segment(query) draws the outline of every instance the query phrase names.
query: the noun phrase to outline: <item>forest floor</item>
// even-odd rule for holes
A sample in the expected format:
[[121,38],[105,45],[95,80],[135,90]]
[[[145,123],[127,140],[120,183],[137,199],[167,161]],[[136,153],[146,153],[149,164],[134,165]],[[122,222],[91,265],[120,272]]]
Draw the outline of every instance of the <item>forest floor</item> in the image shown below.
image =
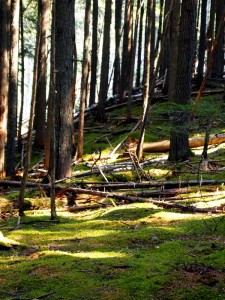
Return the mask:
[[[194,155],[187,161],[174,164],[168,161],[168,152],[144,153],[144,159],[139,162],[134,154],[128,150],[135,145],[135,139],[139,139],[139,130],[137,126],[141,112],[141,103],[137,99],[132,106],[133,122],[126,123],[126,106],[117,106],[107,111],[108,121],[104,125],[97,122],[89,115],[85,130],[85,156],[81,162],[73,162],[73,178],[57,183],[57,220],[50,221],[50,214],[48,192],[49,187],[40,176],[42,153],[35,152],[33,156],[33,166],[29,174],[29,181],[26,197],[27,210],[19,225],[16,206],[20,183],[14,180],[7,184],[1,183],[0,207],[1,213],[0,234],[0,299],[6,300],[17,299],[64,299],[91,300],[97,299],[122,300],[209,299],[225,299],[225,269],[224,265],[225,247],[225,217],[224,213],[225,199],[224,179],[225,173],[225,148],[223,143],[209,145],[207,164],[202,159],[202,147],[192,149]],[[193,138],[205,136],[206,130],[210,130],[210,134],[218,136],[225,132],[224,119],[225,105],[220,95],[205,97],[199,104],[193,121],[188,128]],[[177,108],[170,104],[162,102],[153,105],[149,116],[145,139],[146,142],[155,142],[168,139],[172,125],[171,116]]]

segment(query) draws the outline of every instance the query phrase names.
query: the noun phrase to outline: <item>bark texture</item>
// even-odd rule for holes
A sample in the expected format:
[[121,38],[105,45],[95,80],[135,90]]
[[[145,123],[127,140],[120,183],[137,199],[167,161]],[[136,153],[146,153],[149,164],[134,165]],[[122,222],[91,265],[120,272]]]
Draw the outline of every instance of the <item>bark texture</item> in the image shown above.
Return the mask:
[[56,140],[56,179],[64,178],[71,175],[72,128],[73,114],[72,100],[73,80],[74,73],[73,68],[73,62],[74,40],[75,35],[74,30],[74,2],[69,0],[56,0],[56,17],[55,24],[56,28],[55,45],[56,46],[55,53],[56,84],[56,95],[55,99],[56,113],[55,118]]

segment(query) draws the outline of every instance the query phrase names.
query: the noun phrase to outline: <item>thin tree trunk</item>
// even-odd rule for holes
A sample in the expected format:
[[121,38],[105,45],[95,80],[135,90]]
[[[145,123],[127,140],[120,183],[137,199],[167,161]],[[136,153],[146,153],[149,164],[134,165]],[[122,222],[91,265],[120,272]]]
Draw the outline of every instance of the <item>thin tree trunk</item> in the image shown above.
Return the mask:
[[174,4],[172,9],[171,28],[171,42],[172,48],[170,60],[170,64],[168,72],[168,80],[169,78],[168,87],[168,101],[173,101],[174,99],[174,95],[176,83],[177,63],[178,53],[179,49],[178,48],[179,30],[180,18],[180,0],[174,0]]
[[145,59],[144,67],[143,86],[144,84],[143,101],[143,107],[141,123],[140,134],[139,142],[137,148],[137,156],[139,160],[143,157],[143,147],[145,131],[146,120],[146,116],[149,104],[150,88],[149,84],[150,80],[150,55],[151,35],[152,31],[151,29],[152,25],[153,5],[153,0],[148,0],[147,4],[146,23],[145,44],[145,51],[144,55]]
[[[208,66],[211,54],[212,47],[215,35],[214,37],[215,30],[214,32],[214,28],[215,18],[216,4],[216,0],[211,0],[210,16],[208,28],[207,33],[207,38],[208,42],[207,49],[207,64]],[[211,72],[210,70],[209,77],[210,78],[211,76]]]
[[115,55],[114,68],[113,87],[113,93],[114,95],[119,94],[120,87],[121,73],[120,75],[121,70],[120,65],[120,45],[122,29],[121,27],[121,23],[122,7],[123,2],[122,0],[120,1],[115,1]]
[[[128,95],[127,108],[127,122],[129,122],[132,118],[131,110],[132,92],[134,78],[135,60],[136,56],[136,52],[138,33],[138,25],[140,17],[141,9],[143,7],[139,6],[137,9],[136,13],[135,24],[135,28],[133,41],[131,57],[131,61],[129,79]],[[143,2],[142,3],[143,5]]]
[[96,93],[97,73],[98,52],[98,0],[93,0],[93,9],[92,28],[92,41],[91,60],[91,73],[90,92],[90,97],[89,104],[91,107],[94,103],[95,104]]
[[120,102],[123,102],[125,98],[126,93],[128,92],[129,84],[129,78],[131,62],[132,45],[133,25],[133,1],[135,0],[126,0],[125,9],[124,31],[123,41],[122,60],[121,76],[120,95]]
[[22,150],[22,129],[23,115],[24,104],[24,100],[25,92],[24,94],[25,81],[24,83],[25,75],[25,71],[24,52],[24,31],[23,12],[23,2],[24,1],[20,0],[20,32],[21,48],[20,46],[21,52],[21,96],[20,111],[19,115],[18,134],[18,152],[20,153]]
[[142,60],[142,52],[143,44],[142,46],[143,34],[143,28],[144,10],[144,0],[139,0],[138,3],[138,7],[141,7],[140,18],[139,26],[138,41],[138,46],[137,63],[136,80],[136,85],[138,88],[141,84],[141,78]]
[[223,78],[224,64],[224,21],[222,25],[221,25],[220,21],[223,16],[223,11],[225,8],[225,4],[224,0],[217,0],[216,9],[216,32],[218,32],[219,27],[222,26],[221,30],[220,31],[220,35],[218,41],[217,47],[215,53],[212,69],[212,77],[215,78]]
[[84,37],[83,58],[82,72],[81,87],[81,93],[80,104],[79,119],[78,134],[78,138],[77,157],[78,159],[82,158],[83,154],[83,143],[84,135],[83,137],[84,123],[84,117],[85,105],[87,101],[88,87],[89,65],[89,55],[90,33],[90,26],[91,4],[91,0],[87,0],[86,3],[85,16],[84,33]]
[[7,114],[8,92],[8,36],[8,21],[7,17],[10,11],[9,1],[4,0],[0,0],[0,177],[4,177],[5,147],[7,132]]
[[103,43],[102,56],[101,73],[100,84],[99,99],[97,108],[97,112],[96,119],[101,122],[105,122],[106,120],[105,107],[105,102],[107,98],[108,88],[109,69],[110,49],[110,29],[112,13],[112,0],[106,0],[105,2],[105,6],[104,27],[104,32]]
[[15,155],[17,128],[17,112],[18,90],[18,69],[19,47],[19,26],[20,4],[20,0],[12,0],[11,5],[11,15],[10,38],[10,46],[9,69],[9,86],[8,117],[7,141],[6,162],[6,175],[11,176],[15,173]]
[[[36,42],[36,52],[35,57],[36,59],[34,63],[33,87],[32,99],[31,100],[30,114],[28,130],[27,134],[26,149],[26,154],[25,159],[23,176],[21,186],[20,192],[18,197],[18,201],[19,217],[23,216],[24,214],[24,200],[26,185],[27,180],[30,161],[31,156],[32,138],[33,127],[34,117],[35,108],[36,96],[37,73],[38,56],[37,53],[39,52],[40,42],[40,36],[38,37],[37,35],[38,38]],[[38,21],[38,26],[40,26],[39,22]]]
[[38,57],[38,67],[37,80],[36,103],[35,107],[34,128],[36,132],[35,135],[35,140],[34,144],[36,148],[40,149],[44,149],[45,139],[46,102],[47,78],[47,61],[48,39],[49,26],[50,14],[50,0],[38,0],[38,12],[40,25],[39,30],[37,34],[40,35],[40,46],[39,53],[37,53]]
[[201,13],[201,20],[200,35],[198,51],[198,58],[197,77],[197,81],[199,85],[200,85],[203,79],[204,69],[205,58],[206,40],[206,26],[207,8],[207,0],[202,0]]

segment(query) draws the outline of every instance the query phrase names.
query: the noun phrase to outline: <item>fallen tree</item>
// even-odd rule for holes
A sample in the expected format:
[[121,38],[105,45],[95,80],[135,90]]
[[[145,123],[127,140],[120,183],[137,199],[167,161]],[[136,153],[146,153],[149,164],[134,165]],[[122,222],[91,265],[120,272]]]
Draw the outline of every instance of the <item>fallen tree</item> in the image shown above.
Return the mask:
[[[143,146],[143,151],[146,152],[160,152],[169,151],[170,147],[170,142],[169,140],[166,140],[157,142],[149,143],[144,143]],[[205,138],[206,137],[197,137],[195,138],[190,138],[189,140],[189,144],[190,148],[195,148],[204,146]],[[225,142],[225,134],[217,134],[215,135],[210,135],[209,140],[209,145],[218,144]],[[132,147],[134,148],[130,148],[131,151],[135,151],[136,147]]]

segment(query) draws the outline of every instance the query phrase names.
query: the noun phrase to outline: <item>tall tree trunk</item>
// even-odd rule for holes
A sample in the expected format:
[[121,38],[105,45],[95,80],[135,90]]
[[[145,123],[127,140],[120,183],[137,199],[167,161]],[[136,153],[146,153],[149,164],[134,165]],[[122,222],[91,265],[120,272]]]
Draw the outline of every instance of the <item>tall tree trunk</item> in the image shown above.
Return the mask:
[[126,0],[125,9],[124,33],[123,40],[122,62],[121,74],[120,95],[120,101],[122,102],[124,99],[129,87],[129,78],[131,62],[132,50],[132,45],[133,25],[133,1],[135,0]]
[[19,115],[18,134],[18,152],[20,153],[22,149],[22,126],[23,119],[24,99],[25,95],[24,91],[25,85],[24,79],[25,81],[25,73],[24,48],[24,31],[23,12],[23,2],[24,1],[20,0],[20,41],[21,47],[20,45],[21,53],[21,92],[20,90],[21,97],[20,110]]
[[106,0],[105,3],[104,28],[102,56],[101,73],[100,84],[99,99],[97,109],[97,113],[96,117],[98,121],[103,122],[107,121],[106,120],[105,107],[105,102],[107,98],[108,88],[109,70],[110,48],[110,29],[112,13],[112,0]]
[[[212,47],[213,42],[215,35],[215,29],[214,31],[215,25],[214,27],[215,20],[216,2],[216,0],[211,0],[210,15],[209,23],[207,31],[207,42],[208,40],[207,47],[207,65],[208,65],[210,60]],[[210,70],[209,77],[210,78],[211,76],[211,72]]]
[[115,55],[114,68],[113,87],[113,93],[114,95],[119,94],[120,86],[120,70],[121,72],[120,63],[120,45],[121,37],[122,33],[121,24],[122,6],[123,2],[122,0],[120,1],[115,1]]
[[7,133],[7,115],[8,93],[8,37],[8,21],[7,17],[10,10],[9,2],[5,0],[0,0],[0,57],[0,177],[4,177],[5,150],[5,146]]
[[191,84],[192,78],[192,71],[193,55],[195,48],[195,32],[196,22],[197,4],[197,0],[183,0],[182,3],[181,14],[181,18],[179,40],[179,49],[183,49],[178,53],[178,64],[176,82],[176,87],[174,96],[175,102],[179,104],[184,105],[184,109],[175,113],[174,118],[173,129],[171,130],[170,145],[169,160],[173,161],[186,160],[190,155],[190,151],[188,139],[188,114],[185,107],[189,102],[191,97],[191,92],[192,88]]
[[56,29],[55,44],[56,48],[55,52],[56,90],[55,104],[56,106],[55,122],[56,138],[56,179],[60,179],[71,176],[72,132],[73,113],[72,100],[73,80],[74,74],[73,65],[74,43],[75,34],[74,23],[74,1],[68,0],[60,1],[62,0],[56,0],[56,16],[55,25]]
[[86,0],[85,18],[84,31],[84,37],[83,58],[82,70],[81,87],[80,107],[79,116],[78,137],[77,157],[78,159],[82,158],[83,154],[83,142],[84,136],[83,138],[84,122],[84,114],[85,106],[87,101],[88,89],[89,64],[89,55],[90,33],[90,26],[91,4],[91,0]]
[[138,46],[137,63],[136,80],[136,85],[138,88],[141,84],[142,79],[141,78],[142,60],[142,52],[143,44],[142,46],[143,34],[143,28],[144,10],[144,0],[138,0],[138,7],[141,7],[140,18],[139,24],[138,41]]
[[206,27],[207,9],[207,0],[202,0],[201,13],[201,20],[200,35],[198,51],[198,59],[197,76],[197,80],[199,87],[203,79],[204,69],[205,58],[206,40]]
[[[35,58],[33,72],[33,80],[32,95],[31,100],[30,113],[28,129],[26,143],[26,152],[25,159],[23,176],[22,180],[21,187],[18,199],[19,217],[23,216],[24,214],[24,202],[25,192],[28,175],[30,161],[31,157],[32,141],[32,137],[34,118],[36,99],[37,76],[38,54],[40,46],[40,35],[37,35],[35,53]],[[39,22],[38,21],[38,26],[40,26]]]
[[[166,73],[167,71],[169,66],[170,48],[170,35],[168,34],[166,38],[166,44],[164,49],[162,49],[163,53],[162,55],[162,59],[160,67],[160,72],[159,76],[161,77],[165,75],[166,77]],[[168,19],[168,15],[170,4],[170,0],[165,0],[164,11],[164,21],[163,30],[165,33],[165,27],[167,17]],[[167,91],[164,92],[167,93]]]
[[[44,167],[49,170],[49,173],[51,173],[51,164],[50,159],[52,134],[54,130],[55,118],[55,0],[53,0],[52,6],[51,35],[51,42],[50,63],[50,78],[49,91],[47,107],[47,121],[45,135],[44,160]],[[51,160],[54,162],[55,158],[51,156]]]
[[150,96],[150,85],[149,87],[150,79],[150,51],[151,39],[152,27],[153,5],[153,0],[148,0],[147,5],[146,22],[145,43],[145,50],[144,55],[145,59],[144,66],[143,87],[144,85],[143,100],[143,106],[141,123],[141,127],[140,131],[141,131],[139,143],[137,147],[137,154],[139,161],[143,156],[143,145],[145,133],[145,126],[146,124],[145,117],[148,109]]
[[[219,38],[216,51],[213,62],[212,73],[212,77],[217,78],[221,78],[223,77],[224,65],[224,22],[223,24]],[[219,24],[220,26],[220,21],[223,16],[223,12],[225,7],[225,3],[224,0],[217,0],[216,9],[216,32],[218,32]]]
[[95,104],[96,93],[97,73],[98,52],[98,0],[93,0],[93,9],[92,28],[92,41],[91,60],[91,73],[90,92],[90,97],[89,104],[91,107],[94,103]]
[[178,43],[179,33],[180,13],[180,0],[174,0],[171,22],[171,42],[172,48],[170,52],[171,56],[170,57],[170,63],[168,73],[168,101],[173,101],[174,99],[174,95],[176,83],[177,64],[178,52]]
[[36,100],[35,113],[34,124],[34,128],[36,132],[35,137],[35,147],[40,149],[44,149],[45,136],[46,102],[47,75],[47,65],[48,37],[49,27],[50,5],[50,0],[38,0],[38,12],[40,25],[39,27],[40,29],[38,33],[40,36],[40,47],[38,55],[38,64],[37,68],[38,68]]
[[9,81],[8,118],[7,138],[6,165],[6,175],[11,176],[15,173],[15,147],[17,131],[17,112],[18,90],[18,68],[19,46],[19,26],[20,4],[20,0],[12,0],[11,5],[11,15],[10,38],[10,42],[9,65]]
[[135,60],[136,56],[136,52],[138,33],[138,25],[141,11],[141,7],[140,4],[137,8],[136,12],[135,23],[135,27],[133,40],[131,52],[130,72],[130,74],[128,75],[129,79],[128,93],[127,110],[127,122],[131,121],[132,117],[131,110],[132,92],[134,77]]

